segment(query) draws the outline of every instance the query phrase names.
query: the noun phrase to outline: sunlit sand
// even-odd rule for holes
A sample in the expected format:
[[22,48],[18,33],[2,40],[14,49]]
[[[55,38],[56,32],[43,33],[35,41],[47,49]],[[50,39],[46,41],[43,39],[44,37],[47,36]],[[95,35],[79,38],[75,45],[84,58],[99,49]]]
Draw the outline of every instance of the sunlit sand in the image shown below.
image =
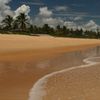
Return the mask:
[[[82,51],[89,48],[93,48],[99,45],[100,45],[100,41],[99,40],[91,39],[92,40],[86,39],[82,39],[64,38],[60,38],[49,36],[44,35],[40,36],[34,36],[16,35],[0,35],[0,100],[28,100],[30,91],[34,84],[40,79],[46,75],[51,73],[54,72],[65,69],[69,67],[75,66],[83,64],[83,62],[84,56],[79,56],[79,54],[76,60],[76,54],[78,53],[70,53],[70,54],[67,52],[73,52],[82,50]],[[73,63],[70,63],[70,61],[73,61]],[[68,55],[65,54],[68,53]],[[66,74],[65,72],[64,76]]]

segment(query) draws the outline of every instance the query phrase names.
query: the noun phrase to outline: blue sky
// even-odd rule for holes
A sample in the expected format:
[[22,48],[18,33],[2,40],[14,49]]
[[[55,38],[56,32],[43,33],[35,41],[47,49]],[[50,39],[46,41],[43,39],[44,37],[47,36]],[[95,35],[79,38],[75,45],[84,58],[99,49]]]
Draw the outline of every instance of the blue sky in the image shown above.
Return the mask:
[[27,16],[27,17],[32,19],[31,22],[36,25],[48,24],[52,26],[56,26],[58,24],[68,26],[70,28],[78,28],[76,27],[91,29],[93,30],[98,28],[99,26],[100,28],[100,10],[99,12],[100,6],[100,0],[0,0],[0,21],[8,14],[12,15],[15,18],[19,13],[24,12]]
[[100,0],[15,0],[17,1],[13,0],[10,3],[11,8],[15,10],[16,9],[23,4],[29,5],[31,9],[30,15],[33,17],[34,16],[38,13],[40,7],[46,6],[49,8],[47,9],[52,9],[52,10],[56,8],[54,7],[61,6],[66,6],[68,9],[67,10],[62,12],[63,11],[59,12],[61,11],[54,11],[54,16],[56,17],[60,17],[64,18],[76,16],[81,16],[81,13],[84,21],[91,20],[93,20],[97,22],[99,24],[100,24],[100,20],[99,22],[100,16],[100,10],[99,12],[100,6]]

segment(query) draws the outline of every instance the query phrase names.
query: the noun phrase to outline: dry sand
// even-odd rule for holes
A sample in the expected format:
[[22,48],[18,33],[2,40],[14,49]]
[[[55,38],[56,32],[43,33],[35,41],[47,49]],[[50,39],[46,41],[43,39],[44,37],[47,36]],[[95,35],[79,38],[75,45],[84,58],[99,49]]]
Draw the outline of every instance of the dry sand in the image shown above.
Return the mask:
[[[33,36],[15,35],[0,35],[0,100],[28,100],[29,92],[35,82],[40,78],[49,73],[59,70],[66,68],[64,67],[66,66],[57,68],[59,67],[55,66],[60,64],[60,61],[52,63],[51,61],[50,64],[54,67],[50,67],[50,65],[48,65],[48,62],[53,60],[53,61],[57,59],[62,54],[71,51],[82,50],[87,48],[94,47],[98,45],[100,45],[100,41],[98,40],[92,39],[94,40],[85,39],[87,40],[81,39],[62,38],[57,38],[49,36],[38,36],[40,37]],[[78,65],[80,64],[76,63],[74,64]],[[64,59],[63,57],[62,62]],[[81,59],[80,63],[82,61]]]

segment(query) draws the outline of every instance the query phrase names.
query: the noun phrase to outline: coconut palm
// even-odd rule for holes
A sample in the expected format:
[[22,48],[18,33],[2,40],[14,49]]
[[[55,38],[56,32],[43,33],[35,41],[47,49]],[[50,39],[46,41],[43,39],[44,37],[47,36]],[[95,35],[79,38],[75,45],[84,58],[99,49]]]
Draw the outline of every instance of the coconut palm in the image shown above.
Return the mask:
[[18,22],[19,21],[15,20],[13,22],[13,30],[18,30]]
[[20,13],[19,16],[16,17],[16,21],[20,29],[20,30],[25,31],[26,29],[26,27],[28,23],[28,19],[26,15],[24,14],[26,13]]
[[12,27],[13,17],[12,17],[9,15],[8,14],[5,18],[5,19],[2,20],[2,22],[4,26],[4,28],[8,29],[8,30],[12,29]]
[[97,31],[96,35],[99,40],[100,37],[100,31],[99,27],[97,27]]

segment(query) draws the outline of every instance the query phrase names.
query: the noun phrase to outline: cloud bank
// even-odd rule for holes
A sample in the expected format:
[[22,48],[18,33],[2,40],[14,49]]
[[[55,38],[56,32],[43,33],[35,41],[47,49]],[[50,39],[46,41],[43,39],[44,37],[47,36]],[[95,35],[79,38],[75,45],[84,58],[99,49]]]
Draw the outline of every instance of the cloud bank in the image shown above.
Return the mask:
[[[100,26],[96,24],[97,23],[93,20],[88,21],[90,22],[84,23],[82,25],[78,25],[77,21],[78,21],[82,20],[82,16],[78,15],[80,16],[77,16],[73,17],[71,21],[67,20],[65,20],[61,17],[54,17],[55,13],[54,14],[53,10],[48,9],[48,7],[44,6],[46,7],[40,7],[39,10],[38,14],[36,16],[33,20],[33,25],[43,26],[41,25],[46,24],[47,24],[52,27],[56,27],[58,25],[65,26],[69,28],[78,29],[76,28],[81,28],[85,30],[89,30],[96,31],[98,27],[99,29],[100,27]],[[6,15],[10,15],[14,17],[15,18],[21,13],[25,13],[27,16],[27,18],[30,18],[29,14],[31,10],[31,8],[27,5],[24,4],[17,8],[15,11],[11,10],[11,7],[8,5],[11,0],[0,0],[0,23]],[[69,9],[65,6],[57,6],[56,8],[55,6],[56,11],[66,11],[67,14],[67,9]]]
[[56,5],[55,10],[60,12],[63,11],[67,11],[69,8],[65,6],[57,6]]
[[13,16],[13,12],[10,7],[9,5],[8,7],[8,3],[12,0],[0,0],[0,23],[6,15],[10,15]]
[[96,24],[93,20],[90,20],[87,24],[86,23],[84,27],[85,29],[90,31],[91,29],[93,31],[98,29],[100,26]]
[[34,18],[33,23],[34,24],[40,26],[42,26],[44,24],[48,24],[50,26],[54,27],[58,25],[65,26],[69,28],[78,29],[76,28],[81,29],[82,28],[83,30],[87,30],[91,31],[89,30],[96,31],[99,26],[100,29],[100,26],[96,24],[93,20],[88,21],[87,23],[84,23],[80,25],[76,22],[82,20],[82,17],[81,16],[77,16],[73,18],[72,17],[73,21],[64,20],[60,17],[56,18],[58,17],[53,17],[53,11],[48,9],[48,7],[43,7],[39,9],[39,11],[38,15]]
[[43,7],[39,9],[39,16],[44,17],[48,17],[52,16],[53,12],[49,10],[48,9],[47,7]]
[[24,5],[24,4],[17,8],[15,11],[11,10],[11,7],[7,4],[9,4],[11,0],[0,0],[0,22],[3,20],[6,15],[10,15],[15,18],[16,17],[21,13],[25,13],[26,14],[28,18],[30,18],[28,14],[29,14],[30,11],[30,7],[26,5]]
[[14,11],[14,18],[15,18],[21,13],[25,13],[29,19],[31,17],[28,15],[30,11],[30,7],[24,4],[18,8]]

